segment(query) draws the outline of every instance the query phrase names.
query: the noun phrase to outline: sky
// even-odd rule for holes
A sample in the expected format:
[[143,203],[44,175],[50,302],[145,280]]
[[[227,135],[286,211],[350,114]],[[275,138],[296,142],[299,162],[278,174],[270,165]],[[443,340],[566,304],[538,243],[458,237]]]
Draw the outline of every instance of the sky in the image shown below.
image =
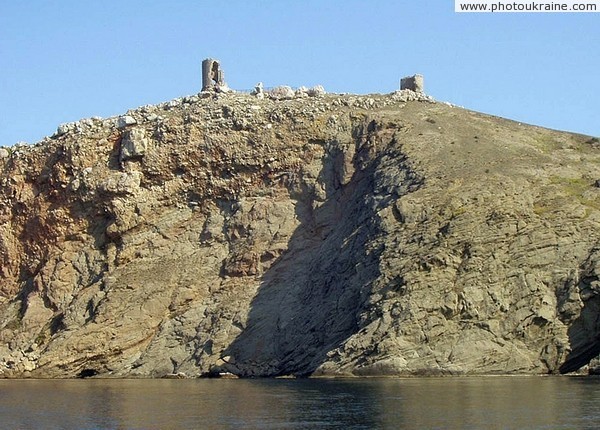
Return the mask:
[[92,1],[70,0],[0,0],[0,147],[22,142],[33,143],[54,132],[59,124],[93,116],[110,117],[145,104],[155,104],[201,91],[201,63],[204,58],[219,58],[228,84],[232,89],[251,89],[259,80],[267,87],[280,85],[301,86],[323,85],[328,92],[367,93],[388,93],[398,89],[400,77],[420,73],[425,76],[425,91],[435,98],[479,111],[545,127],[600,136],[600,13],[576,14],[531,13],[481,14],[454,13],[454,0],[235,0],[219,1],[189,0],[112,0]]

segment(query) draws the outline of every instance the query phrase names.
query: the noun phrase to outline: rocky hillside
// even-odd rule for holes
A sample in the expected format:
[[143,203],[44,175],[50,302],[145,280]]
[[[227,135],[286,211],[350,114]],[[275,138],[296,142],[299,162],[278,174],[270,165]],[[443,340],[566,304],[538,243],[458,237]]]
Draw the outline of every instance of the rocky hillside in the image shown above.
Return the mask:
[[0,377],[159,377],[177,373],[191,377],[229,372],[241,376],[479,374],[542,373],[576,370],[598,354],[600,326],[600,145],[598,139],[539,128],[461,109],[406,91],[387,95],[358,96],[340,95],[278,99],[241,94],[206,93],[134,110],[119,118],[94,118],[59,127],[57,134],[35,145],[0,149]]

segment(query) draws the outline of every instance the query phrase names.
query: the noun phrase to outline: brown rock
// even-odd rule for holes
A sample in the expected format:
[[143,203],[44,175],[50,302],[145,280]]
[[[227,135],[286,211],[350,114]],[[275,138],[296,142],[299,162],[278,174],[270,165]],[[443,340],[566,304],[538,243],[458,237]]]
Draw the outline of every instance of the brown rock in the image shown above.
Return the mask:
[[340,96],[279,100],[223,93],[131,111],[134,122],[119,129],[114,119],[98,121],[35,146],[21,148],[0,168],[0,376],[13,377],[135,376],[139,377],[192,376],[233,373],[239,376],[532,373],[566,371],[583,366],[598,353],[600,192],[594,185],[598,157],[588,137],[540,129],[438,103],[425,96],[406,92],[388,96]]

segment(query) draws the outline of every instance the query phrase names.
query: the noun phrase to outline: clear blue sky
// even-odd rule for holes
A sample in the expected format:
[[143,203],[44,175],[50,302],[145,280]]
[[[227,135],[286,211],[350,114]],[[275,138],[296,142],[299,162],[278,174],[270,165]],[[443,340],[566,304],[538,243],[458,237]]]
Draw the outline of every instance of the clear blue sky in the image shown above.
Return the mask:
[[286,84],[293,86],[322,84],[329,92],[386,93],[397,89],[399,77],[419,72],[425,76],[426,91],[434,97],[472,109],[552,128],[600,136],[600,14],[455,14],[453,0],[297,0],[257,1],[247,0],[207,1],[199,0],[91,1],[83,0],[0,0],[0,145],[10,145],[18,141],[34,142],[53,133],[58,124],[96,115],[105,117],[119,114],[133,108],[199,92],[201,84],[200,65],[204,57],[220,58],[228,84],[235,89],[250,89],[260,80],[267,86]]

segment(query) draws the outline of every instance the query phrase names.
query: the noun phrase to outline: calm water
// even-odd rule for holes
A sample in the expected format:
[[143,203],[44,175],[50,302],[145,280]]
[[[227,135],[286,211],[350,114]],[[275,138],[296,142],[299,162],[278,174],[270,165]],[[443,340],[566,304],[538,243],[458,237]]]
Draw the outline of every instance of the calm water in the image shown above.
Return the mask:
[[589,377],[484,377],[478,378],[361,379],[341,380],[64,380],[57,381],[0,380],[0,428],[5,429],[314,429],[481,429],[579,429],[600,427],[600,379]]

